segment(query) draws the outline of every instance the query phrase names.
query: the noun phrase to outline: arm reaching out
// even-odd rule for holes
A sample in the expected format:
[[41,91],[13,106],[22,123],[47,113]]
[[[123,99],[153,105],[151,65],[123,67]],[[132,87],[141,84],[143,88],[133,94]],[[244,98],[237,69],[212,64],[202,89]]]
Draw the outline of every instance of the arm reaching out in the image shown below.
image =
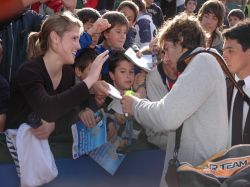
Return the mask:
[[93,63],[92,62],[91,68],[88,75],[86,79],[84,79],[84,81],[89,89],[95,84],[93,83],[96,83],[99,78],[102,67],[102,66],[106,60],[107,60],[109,56],[108,53],[109,52],[107,49],[106,51],[97,56]]

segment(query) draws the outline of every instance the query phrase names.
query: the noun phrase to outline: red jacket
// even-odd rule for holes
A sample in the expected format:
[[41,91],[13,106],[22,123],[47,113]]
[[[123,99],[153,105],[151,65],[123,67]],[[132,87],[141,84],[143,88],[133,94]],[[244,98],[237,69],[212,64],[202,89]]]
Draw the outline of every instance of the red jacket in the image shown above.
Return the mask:
[[[50,1],[43,3],[45,4],[50,8],[55,11],[53,12],[56,13],[60,11],[63,7],[63,5],[61,1],[62,0],[50,0]],[[36,3],[35,3],[31,5],[31,9],[37,12],[38,14],[39,12],[39,7],[42,5],[40,4],[42,3],[38,2]]]

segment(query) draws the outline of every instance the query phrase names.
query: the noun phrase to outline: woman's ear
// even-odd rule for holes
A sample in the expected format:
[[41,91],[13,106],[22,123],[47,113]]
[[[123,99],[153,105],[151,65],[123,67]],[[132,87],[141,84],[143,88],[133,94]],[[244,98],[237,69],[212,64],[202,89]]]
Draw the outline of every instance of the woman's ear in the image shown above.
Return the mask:
[[249,60],[250,58],[250,48],[246,49],[245,53],[247,54]]
[[50,38],[53,43],[58,44],[60,40],[60,36],[54,31],[53,30],[50,34]]

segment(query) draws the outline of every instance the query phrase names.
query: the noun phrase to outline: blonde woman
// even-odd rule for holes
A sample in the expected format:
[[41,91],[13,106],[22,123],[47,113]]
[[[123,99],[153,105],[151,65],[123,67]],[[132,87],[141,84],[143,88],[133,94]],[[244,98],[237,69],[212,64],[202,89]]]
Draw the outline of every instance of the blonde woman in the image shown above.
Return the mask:
[[108,57],[108,52],[106,51],[101,54],[96,58],[91,67],[88,75],[83,81],[76,85],[74,71],[71,65],[74,63],[76,52],[80,49],[79,38],[82,31],[82,23],[69,12],[67,12],[62,15],[56,15],[48,17],[42,25],[40,32],[30,33],[28,47],[30,52],[29,56],[31,60],[29,60],[19,69],[11,91],[10,105],[7,117],[7,128],[16,128],[24,122],[33,123],[35,118],[38,124],[30,124],[37,126],[32,131],[34,135],[41,139],[48,138],[52,131],[56,128],[56,134],[70,132],[70,127],[78,114],[77,106],[90,97],[90,90],[95,94],[107,95],[107,89],[104,82],[97,82],[103,63]]

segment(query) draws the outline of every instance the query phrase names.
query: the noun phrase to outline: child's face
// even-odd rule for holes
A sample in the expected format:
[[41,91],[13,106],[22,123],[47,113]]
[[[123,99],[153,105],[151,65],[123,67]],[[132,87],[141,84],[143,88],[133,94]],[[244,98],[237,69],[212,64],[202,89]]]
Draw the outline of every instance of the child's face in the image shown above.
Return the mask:
[[218,23],[218,19],[214,13],[207,13],[209,14],[204,14],[202,17],[201,21],[201,25],[206,32],[211,33],[215,31],[217,27]]
[[189,0],[187,3],[186,7],[185,8],[188,13],[193,13],[195,11],[196,7],[196,2],[192,0]]
[[229,16],[229,21],[228,19],[229,23],[229,26],[232,27],[237,24],[237,23],[241,21],[238,17],[234,16]]
[[125,42],[126,38],[127,31],[128,29],[126,25],[115,25],[113,28],[108,31],[105,31],[104,33],[104,37],[105,35],[107,45],[112,49],[122,49]]
[[124,7],[119,11],[122,13],[126,16],[129,22],[129,27],[133,27],[135,24],[135,18],[136,20],[135,15],[133,11],[133,10],[128,7]]
[[[94,33],[92,36],[92,43],[89,47],[94,49],[95,47],[98,43],[100,35],[100,33]],[[93,23],[91,22],[85,22],[87,23],[83,24],[84,30],[86,33],[93,25]]]
[[89,47],[93,49],[95,48],[98,43],[100,37],[100,33],[94,33],[92,36],[92,42],[90,46]]
[[121,92],[125,91],[126,90],[131,89],[132,86],[134,81],[134,65],[130,62],[127,60],[121,60],[118,65],[115,69],[114,73],[112,72],[109,73],[111,78],[113,81],[116,88]]
[[84,30],[84,31],[88,31],[93,25],[95,23],[93,23],[89,21],[83,24]]

